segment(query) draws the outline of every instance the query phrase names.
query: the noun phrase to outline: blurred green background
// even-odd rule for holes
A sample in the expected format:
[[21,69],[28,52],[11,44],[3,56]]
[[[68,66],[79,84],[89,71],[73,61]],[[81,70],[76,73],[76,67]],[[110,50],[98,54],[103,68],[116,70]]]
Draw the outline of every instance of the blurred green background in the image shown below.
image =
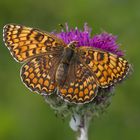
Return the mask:
[[118,42],[122,44],[121,49],[126,50],[126,57],[133,66],[134,72],[128,79],[116,88],[115,93],[116,93],[112,100],[112,103],[105,114],[90,124],[89,136],[90,140],[136,140],[140,139],[140,66],[140,1],[136,0],[72,0],[68,1],[64,0],[21,0],[23,1],[15,0],[0,0],[0,31],[1,33],[0,38],[1,42],[0,51],[0,140],[75,140],[75,135],[69,127],[68,120],[63,121],[55,116],[53,111],[45,102],[41,96],[33,94],[21,83],[19,72],[21,65],[14,61],[2,40],[2,29],[5,24],[10,23],[15,23],[38,28],[48,31],[51,31],[58,28],[58,24],[68,22],[71,27],[77,26],[82,29],[84,22],[88,22],[89,26],[93,27],[93,33],[100,33],[101,29],[103,29],[114,34],[118,35]]

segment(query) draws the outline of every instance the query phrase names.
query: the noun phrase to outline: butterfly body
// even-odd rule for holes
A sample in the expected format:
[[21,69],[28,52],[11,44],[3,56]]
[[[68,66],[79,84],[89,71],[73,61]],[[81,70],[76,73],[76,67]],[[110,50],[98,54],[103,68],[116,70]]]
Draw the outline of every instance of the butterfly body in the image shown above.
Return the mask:
[[107,88],[116,84],[124,79],[128,74],[130,70],[131,66],[125,59],[114,54],[88,46],[76,47],[78,42],[73,41],[67,44],[61,39],[57,37],[53,34],[36,29],[19,25],[9,24],[4,26],[3,36],[5,44],[8,48],[13,57],[19,62],[24,63],[21,69],[21,78],[24,84],[31,90],[45,96],[52,94],[57,90],[57,94],[65,100],[72,103],[81,104],[91,102],[96,96],[99,88]]
[[64,82],[66,82],[66,79],[69,67],[71,61],[74,56],[75,51],[76,49],[75,42],[72,42],[66,46],[63,51],[61,60],[59,65],[56,71],[56,73],[55,78],[58,86],[63,86]]

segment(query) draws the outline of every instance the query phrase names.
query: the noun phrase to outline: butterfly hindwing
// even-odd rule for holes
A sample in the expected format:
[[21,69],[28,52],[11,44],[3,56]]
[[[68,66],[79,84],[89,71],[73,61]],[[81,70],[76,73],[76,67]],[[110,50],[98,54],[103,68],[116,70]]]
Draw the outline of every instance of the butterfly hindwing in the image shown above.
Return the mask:
[[93,100],[97,93],[98,88],[94,77],[88,69],[78,60],[72,60],[69,66],[69,68],[66,80],[64,83],[65,84],[61,87],[58,87],[59,90],[58,95],[64,99],[70,102],[77,103],[85,103],[89,102]]
[[56,53],[58,54],[46,54],[38,56],[32,59],[25,64],[23,66],[21,69],[21,78],[23,82],[27,87],[33,91],[34,91],[43,95],[48,95],[54,92],[56,88],[55,77],[56,70],[60,62],[60,54]]
[[78,51],[81,58],[95,77],[95,78],[98,83],[98,84],[101,88],[105,88],[109,86],[113,85],[124,79],[127,75],[129,71],[131,66],[128,63],[125,59],[114,54],[107,52],[102,51],[94,48],[88,47],[80,47]]
[[6,45],[10,51],[12,55],[18,62],[22,62],[33,56],[42,54],[43,53],[55,51],[63,49],[63,46],[65,46],[65,43],[60,39],[59,39],[55,36],[49,33],[32,28],[19,25],[9,24],[7,25],[5,25],[3,31],[3,35],[4,41]]

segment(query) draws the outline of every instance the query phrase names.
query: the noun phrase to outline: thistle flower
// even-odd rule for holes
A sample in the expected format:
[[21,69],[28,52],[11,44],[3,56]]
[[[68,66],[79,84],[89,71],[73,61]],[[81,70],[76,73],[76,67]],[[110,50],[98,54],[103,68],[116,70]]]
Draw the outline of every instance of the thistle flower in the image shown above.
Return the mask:
[[77,27],[74,29],[70,29],[70,31],[67,24],[65,25],[66,31],[62,30],[62,32],[55,34],[60,38],[67,44],[71,42],[72,41],[78,41],[78,47],[83,46],[87,46],[88,48],[88,46],[101,49],[105,51],[106,51],[116,54],[120,56],[123,56],[123,53],[120,49],[119,51],[119,46],[116,42],[117,40],[117,36],[115,36],[110,33],[104,32],[100,34],[94,35],[95,36],[91,37],[91,31],[92,29],[87,26],[87,23],[84,24],[84,29],[83,31],[78,29]]
[[[93,117],[98,116],[105,111],[105,110],[111,102],[111,98],[113,94],[112,89],[113,91],[113,86],[105,90],[104,90],[99,89],[99,90],[96,97],[95,97],[93,101],[87,104],[80,105],[72,104],[66,102],[61,99],[55,94],[53,94],[49,96],[45,96],[45,101],[54,109],[57,114],[63,117],[71,116],[70,125],[71,128],[79,133],[78,140],[87,140],[88,138],[87,134],[88,132],[88,128],[89,122]],[[84,29],[80,31],[77,27],[74,29],[69,29],[68,25],[66,23],[65,27],[65,31],[64,29],[59,33],[54,33],[57,37],[61,38],[66,44],[70,43],[72,41],[78,41],[78,46],[76,47],[84,46],[98,48],[102,50],[110,52],[115,54],[119,56],[123,56],[125,54],[120,50],[119,49],[119,45],[115,42],[117,41],[117,37],[109,33],[105,32],[101,33],[102,34],[97,34],[92,37],[91,34],[91,28],[88,27],[86,23],[85,22]]]

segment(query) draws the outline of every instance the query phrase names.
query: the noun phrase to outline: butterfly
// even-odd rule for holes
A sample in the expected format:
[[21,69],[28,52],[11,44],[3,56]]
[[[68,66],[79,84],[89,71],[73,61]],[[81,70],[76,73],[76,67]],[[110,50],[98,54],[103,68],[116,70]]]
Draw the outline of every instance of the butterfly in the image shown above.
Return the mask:
[[71,103],[82,104],[90,102],[95,98],[98,92],[99,88],[107,88],[116,85],[118,82],[123,80],[128,74],[131,66],[127,60],[112,53],[98,49],[89,46],[85,46],[77,47],[77,41],[73,41],[67,44],[61,39],[50,33],[36,29],[19,25],[12,24],[8,24],[4,26],[3,33],[3,37],[5,44],[13,57],[17,62],[24,63],[22,67],[20,72],[22,81],[30,90],[38,93],[42,95],[47,96],[51,94],[57,94],[63,99]]

